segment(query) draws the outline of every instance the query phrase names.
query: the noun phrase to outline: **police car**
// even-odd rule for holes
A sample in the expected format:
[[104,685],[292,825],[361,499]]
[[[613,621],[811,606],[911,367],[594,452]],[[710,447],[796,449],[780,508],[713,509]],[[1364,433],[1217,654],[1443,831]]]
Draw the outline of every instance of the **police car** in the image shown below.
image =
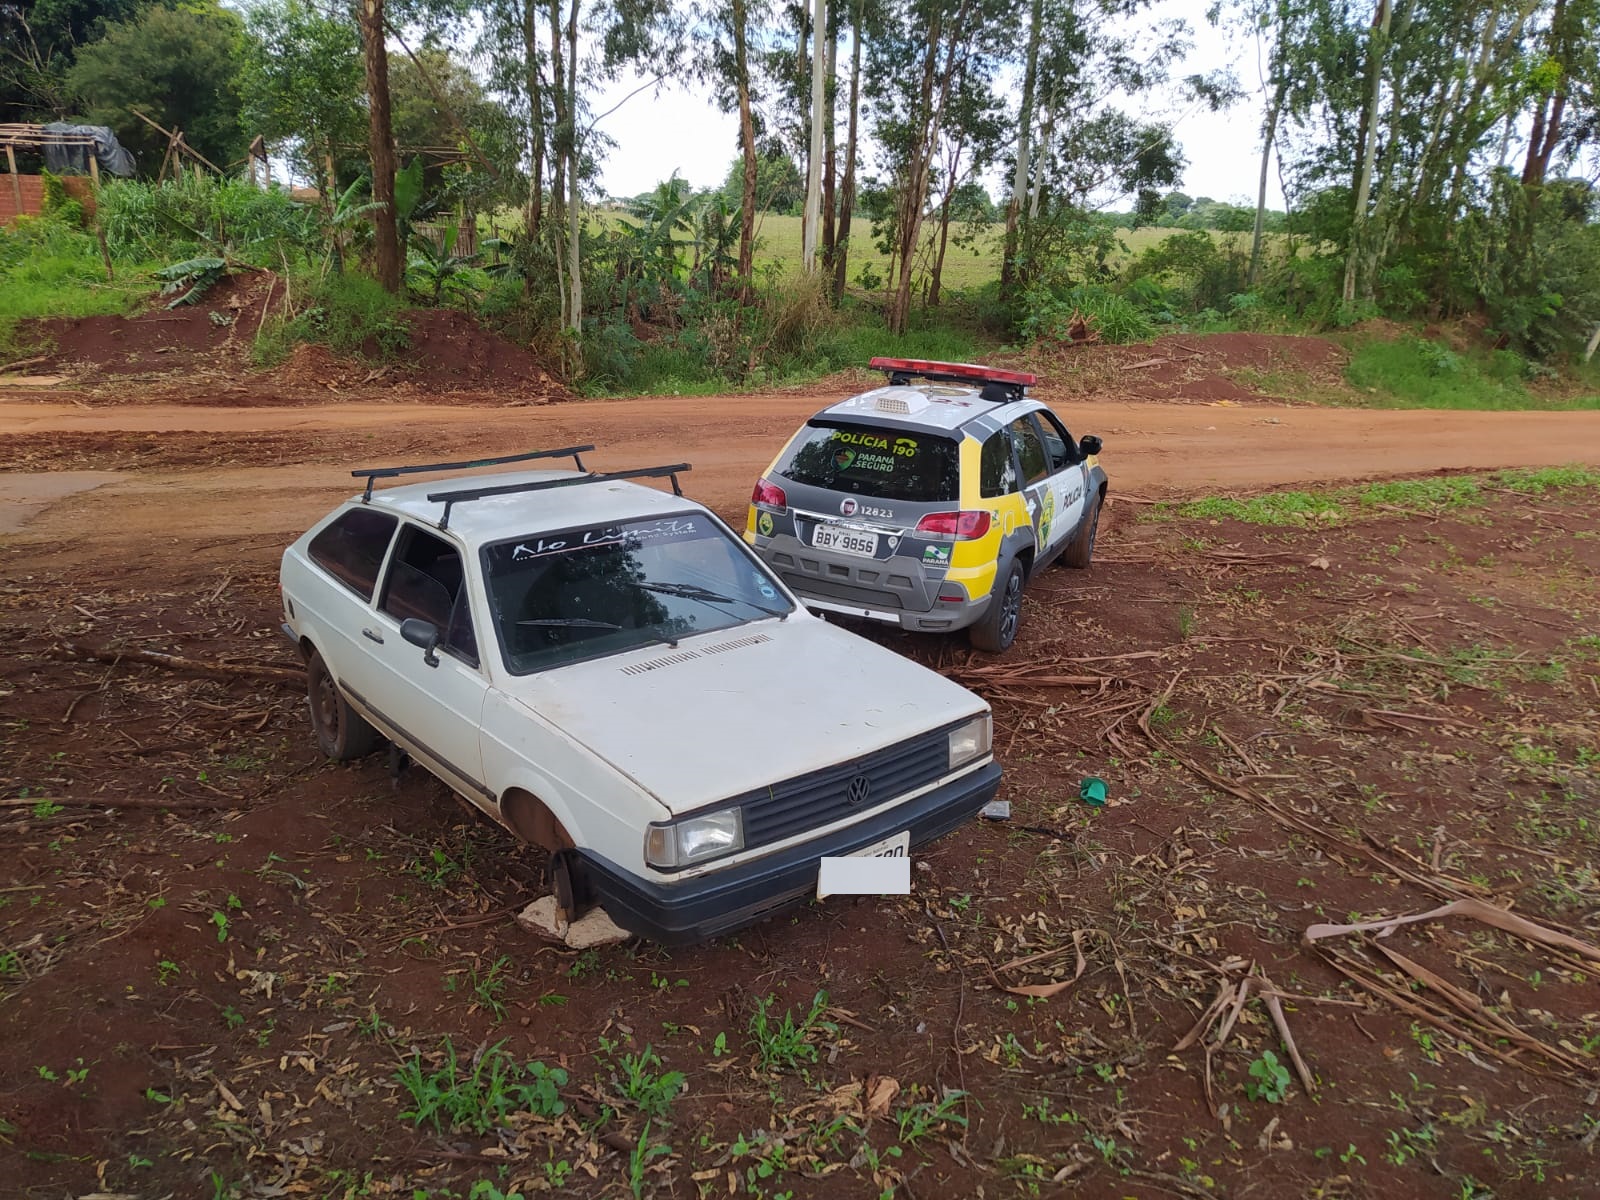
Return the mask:
[[1102,440],[1091,435],[1076,441],[1050,408],[1026,395],[1035,375],[974,365],[874,357],[870,366],[887,372],[888,384],[832,405],[813,416],[781,451],[754,487],[744,538],[809,608],[926,631],[967,630],[972,645],[989,653],[1007,650],[1018,634],[1024,585],[1051,562],[1089,567],[1108,480],[1098,461]]

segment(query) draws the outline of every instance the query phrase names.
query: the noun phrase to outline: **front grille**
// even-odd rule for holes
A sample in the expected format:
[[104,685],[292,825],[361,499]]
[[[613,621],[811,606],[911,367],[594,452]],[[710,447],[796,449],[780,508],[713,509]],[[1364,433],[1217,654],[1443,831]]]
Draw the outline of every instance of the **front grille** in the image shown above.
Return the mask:
[[[948,729],[920,736],[851,761],[801,776],[743,795],[730,802],[742,805],[746,848],[764,845],[874,809],[899,796],[933,782],[948,773]],[[871,793],[861,803],[853,805],[847,795],[853,781],[866,779]]]

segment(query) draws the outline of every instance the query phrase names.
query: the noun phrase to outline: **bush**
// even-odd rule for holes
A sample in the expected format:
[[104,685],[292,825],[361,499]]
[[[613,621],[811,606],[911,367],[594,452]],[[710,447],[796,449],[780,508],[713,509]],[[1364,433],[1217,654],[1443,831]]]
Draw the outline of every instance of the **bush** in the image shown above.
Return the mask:
[[102,185],[97,202],[100,223],[113,254],[169,259],[190,257],[215,245],[227,245],[235,257],[263,266],[280,265],[279,251],[304,259],[316,258],[322,248],[321,215],[315,208],[293,201],[285,190],[276,187],[262,189],[236,179],[188,175],[154,185],[137,181],[111,180]]
[[1518,356],[1507,351],[1472,357],[1433,341],[1409,335],[1393,341],[1366,341],[1355,349],[1345,372],[1348,382],[1368,393],[1372,404],[1389,407],[1514,410],[1544,407],[1600,407],[1600,398],[1591,398],[1545,404],[1529,393],[1520,382],[1527,364]]
[[1148,316],[1122,295],[1103,285],[1079,285],[1056,294],[1040,288],[1031,289],[1024,298],[1025,313],[1020,331],[1026,341],[1057,340],[1067,337],[1067,327],[1076,314],[1086,318],[1104,342],[1116,344],[1148,340],[1156,334],[1155,326]]
[[405,304],[371,277],[353,271],[314,280],[309,277],[297,280],[297,288],[307,289],[308,303],[293,319],[269,321],[255,343],[253,356],[258,365],[269,366],[281,361],[297,343],[323,344],[339,354],[386,358],[409,346],[410,330],[404,320]]

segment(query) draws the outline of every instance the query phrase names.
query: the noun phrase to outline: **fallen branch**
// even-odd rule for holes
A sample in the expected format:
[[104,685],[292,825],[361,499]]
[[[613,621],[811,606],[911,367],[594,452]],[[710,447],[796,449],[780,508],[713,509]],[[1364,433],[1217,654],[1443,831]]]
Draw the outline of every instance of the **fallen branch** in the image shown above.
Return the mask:
[[40,796],[35,798],[0,800],[0,808],[34,807],[45,804],[61,807],[184,809],[232,807],[229,801],[209,799],[117,796]]
[[304,686],[306,678],[303,670],[252,664],[243,664],[197,659],[154,651],[134,649],[105,649],[90,647],[71,642],[64,642],[61,657],[110,663],[134,661],[178,671],[218,676],[266,679],[297,687]]

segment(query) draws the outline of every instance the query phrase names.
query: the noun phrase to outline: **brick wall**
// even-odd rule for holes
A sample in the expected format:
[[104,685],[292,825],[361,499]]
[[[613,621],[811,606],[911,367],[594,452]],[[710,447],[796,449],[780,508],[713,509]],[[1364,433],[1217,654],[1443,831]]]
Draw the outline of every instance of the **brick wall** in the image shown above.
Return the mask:
[[[24,174],[13,177],[8,173],[0,172],[0,225],[9,224],[17,214],[16,195],[13,178],[20,187],[22,200],[21,212],[26,215],[37,215],[41,213],[43,200],[43,181],[41,176]],[[68,194],[83,205],[86,216],[92,219],[95,209],[92,181],[88,176],[68,176],[61,179]]]
[[21,191],[21,213],[35,215],[41,212],[43,195],[42,178],[37,175],[20,175],[0,174],[0,224],[9,224],[18,213],[16,197],[18,184]]

